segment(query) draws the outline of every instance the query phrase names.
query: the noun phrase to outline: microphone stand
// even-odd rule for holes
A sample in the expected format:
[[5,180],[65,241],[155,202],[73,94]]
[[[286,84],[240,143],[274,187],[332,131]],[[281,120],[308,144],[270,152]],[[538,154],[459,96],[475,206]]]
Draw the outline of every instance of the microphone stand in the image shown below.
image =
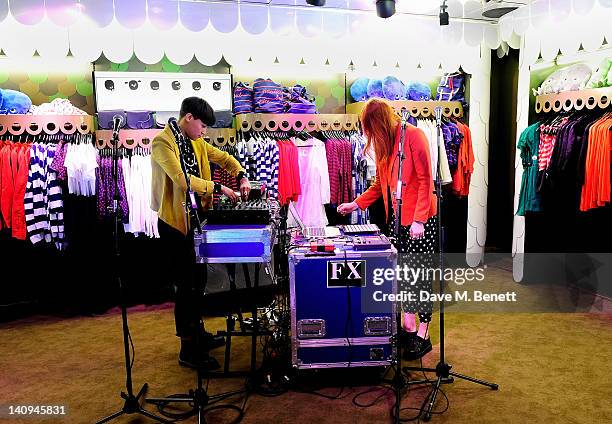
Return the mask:
[[132,358],[130,352],[129,344],[131,340],[128,324],[125,287],[121,279],[120,272],[119,219],[118,205],[119,201],[118,176],[118,164],[119,156],[118,152],[119,138],[118,124],[114,129],[112,137],[112,147],[113,169],[112,173],[114,190],[113,203],[110,209],[112,213],[114,224],[113,234],[114,238],[114,273],[120,289],[120,302],[122,321],[124,352],[125,358],[126,380],[126,392],[121,392],[121,397],[125,401],[122,409],[96,422],[96,424],[101,424],[112,420],[126,414],[139,414],[152,419],[158,422],[171,424],[172,422],[157,416],[142,408],[140,404],[140,399],[148,389],[148,383],[144,384],[136,396],[133,394],[132,375]]
[[[235,422],[241,421],[244,413],[242,409],[234,405],[216,405],[211,407],[207,407],[212,401],[217,402],[226,398],[239,394],[244,393],[245,389],[209,396],[203,385],[203,376],[202,367],[196,361],[197,386],[196,390],[190,389],[188,394],[183,394],[162,398],[147,398],[146,402],[157,404],[160,409],[168,404],[176,402],[181,403],[186,403],[193,406],[191,412],[182,417],[183,418],[197,414],[198,418],[198,424],[206,423],[205,416],[208,410],[215,409],[231,409],[239,412],[239,416]],[[199,216],[197,212],[197,206],[194,193],[191,188],[190,181],[190,177],[184,160],[185,144],[190,141],[186,140],[178,125],[174,129],[173,125],[177,122],[174,120],[174,124],[168,123],[175,137],[179,152],[179,158],[182,170],[186,181],[186,200],[184,204],[185,208],[184,212],[185,216],[186,228],[190,228],[190,220],[195,223],[194,231],[201,235],[201,224]],[[200,328],[204,328],[200,310],[198,307],[198,314],[199,318],[198,327],[195,332],[195,341],[196,351],[200,353],[201,341]],[[195,277],[196,281],[195,287],[198,300],[202,295],[202,290],[199,277]]]
[[[433,372],[436,374],[437,378],[431,392],[428,396],[429,401],[423,417],[424,421],[429,421],[432,416],[434,407],[441,384],[454,382],[453,376],[455,377],[489,387],[494,390],[498,390],[498,385],[493,383],[477,379],[450,371],[453,366],[445,362],[445,352],[444,301],[445,283],[444,278],[439,278],[440,295],[439,331],[440,333],[440,358],[436,368],[416,367],[404,367],[403,370],[408,371]],[[437,219],[439,266],[441,271],[440,275],[444,276],[444,243],[445,239],[444,228],[442,225],[442,183],[440,161],[438,159],[435,186],[435,192],[437,196]],[[442,147],[441,142],[441,127],[442,109],[436,106],[435,113],[437,132],[437,147],[439,152]],[[416,380],[406,383],[409,385],[432,384],[430,380],[427,379],[423,380]]]
[[[395,305],[396,334],[392,337],[392,341],[394,349],[394,354],[392,362],[392,366],[394,373],[392,384],[394,390],[395,398],[392,414],[395,423],[399,424],[401,422],[400,417],[400,407],[402,396],[402,391],[407,385],[401,370],[401,342],[400,338],[401,320],[401,308]],[[393,230],[393,237],[399,252],[400,244],[401,210],[402,208],[402,181],[404,154],[405,133],[408,117],[408,112],[402,109],[401,120],[400,137],[398,155],[398,178],[395,195],[396,201],[395,220]],[[401,257],[400,253],[397,257]]]

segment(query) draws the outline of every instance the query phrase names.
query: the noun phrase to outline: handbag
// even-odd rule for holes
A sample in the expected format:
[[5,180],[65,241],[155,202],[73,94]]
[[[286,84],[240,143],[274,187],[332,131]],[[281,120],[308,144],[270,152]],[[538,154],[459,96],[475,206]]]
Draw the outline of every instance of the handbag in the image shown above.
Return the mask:
[[222,110],[216,111],[214,113],[216,121],[210,128],[231,128],[233,124],[233,115],[231,110]]
[[127,127],[131,129],[151,129],[155,127],[154,112],[150,111],[127,111]]
[[127,118],[125,110],[106,110],[97,112],[98,128],[106,130],[113,130],[113,120],[114,116],[118,115],[122,117],[122,126],[119,128],[125,128],[127,122]]

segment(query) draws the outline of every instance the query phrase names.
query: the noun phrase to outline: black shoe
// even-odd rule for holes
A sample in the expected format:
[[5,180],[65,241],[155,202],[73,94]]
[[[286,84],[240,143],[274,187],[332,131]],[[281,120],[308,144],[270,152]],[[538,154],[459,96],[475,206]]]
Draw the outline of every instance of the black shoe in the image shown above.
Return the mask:
[[220,368],[220,366],[217,360],[209,355],[207,351],[200,351],[199,353],[191,343],[182,343],[178,361],[179,365],[195,369],[199,366],[201,370],[214,370]]
[[424,339],[418,336],[415,336],[412,347],[404,352],[403,359],[406,360],[413,360],[420,359],[432,350],[432,345],[430,339]]
[[220,347],[225,345],[225,338],[219,335],[215,335],[203,329],[202,337],[201,341],[205,349],[209,350]]
[[400,342],[400,346],[403,348],[407,349],[411,349],[412,347],[413,342],[417,334],[416,330],[415,332],[410,332],[406,330],[402,327],[400,330],[400,334],[399,336]]

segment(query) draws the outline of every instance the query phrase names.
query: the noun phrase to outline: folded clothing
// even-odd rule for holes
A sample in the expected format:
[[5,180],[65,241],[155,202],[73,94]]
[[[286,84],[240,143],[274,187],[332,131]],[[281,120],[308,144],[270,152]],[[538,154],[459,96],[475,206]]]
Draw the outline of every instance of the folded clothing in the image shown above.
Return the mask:
[[234,100],[234,110],[235,114],[252,113],[254,109],[254,91],[252,87],[245,83],[239,82],[234,85],[234,90],[233,94]]
[[28,114],[35,115],[87,115],[87,113],[76,107],[67,99],[57,98],[49,103],[44,103],[39,106],[34,105],[29,108]]
[[314,97],[309,96],[305,88],[300,85],[296,85],[286,92],[289,98],[288,113],[307,114],[315,114],[317,113],[315,101]]
[[254,82],[253,86],[254,94],[254,109],[255,113],[284,113],[286,110],[286,103],[283,92],[283,87],[279,84],[269,79],[258,78]]

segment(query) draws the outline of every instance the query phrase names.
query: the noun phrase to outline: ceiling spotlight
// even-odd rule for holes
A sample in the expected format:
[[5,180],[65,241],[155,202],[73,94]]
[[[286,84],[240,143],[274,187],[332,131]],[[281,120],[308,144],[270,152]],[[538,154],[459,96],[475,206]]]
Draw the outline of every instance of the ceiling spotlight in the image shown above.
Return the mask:
[[395,14],[395,0],[376,0],[376,11],[378,16],[385,19],[390,17]]
[[440,26],[445,26],[449,25],[449,15],[447,11],[445,10],[449,7],[445,4],[447,0],[443,0],[441,5],[440,6],[439,20]]
[[321,7],[325,5],[325,0],[306,0],[306,3],[313,6],[317,6]]

